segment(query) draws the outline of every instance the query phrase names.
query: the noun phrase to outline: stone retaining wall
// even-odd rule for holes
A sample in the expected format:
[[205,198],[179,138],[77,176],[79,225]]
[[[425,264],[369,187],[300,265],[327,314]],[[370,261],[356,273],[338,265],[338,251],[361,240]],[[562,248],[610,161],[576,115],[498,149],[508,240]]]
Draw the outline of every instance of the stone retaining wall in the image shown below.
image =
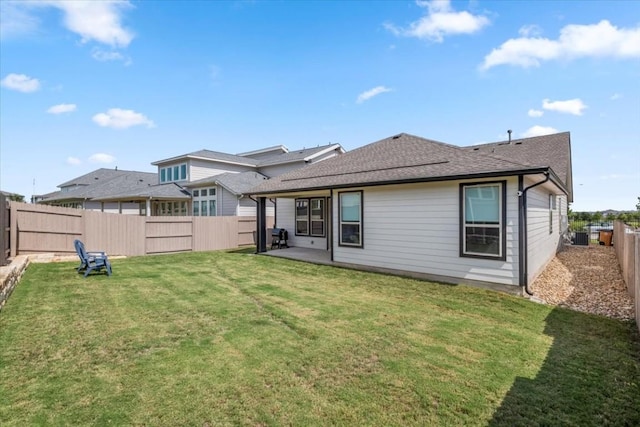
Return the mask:
[[0,267],[0,309],[1,311],[6,302],[26,270],[30,261],[28,256],[21,255],[14,258],[10,264],[6,266]]

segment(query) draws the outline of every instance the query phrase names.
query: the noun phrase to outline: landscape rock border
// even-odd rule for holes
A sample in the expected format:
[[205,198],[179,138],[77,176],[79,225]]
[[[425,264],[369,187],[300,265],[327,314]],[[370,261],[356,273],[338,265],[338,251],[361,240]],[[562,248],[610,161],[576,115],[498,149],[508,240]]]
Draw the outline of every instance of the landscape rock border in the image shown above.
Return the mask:
[[591,246],[569,246],[555,256],[531,286],[534,296],[545,303],[569,308],[575,310],[623,320],[633,320],[635,312],[633,299],[628,293],[613,246]]

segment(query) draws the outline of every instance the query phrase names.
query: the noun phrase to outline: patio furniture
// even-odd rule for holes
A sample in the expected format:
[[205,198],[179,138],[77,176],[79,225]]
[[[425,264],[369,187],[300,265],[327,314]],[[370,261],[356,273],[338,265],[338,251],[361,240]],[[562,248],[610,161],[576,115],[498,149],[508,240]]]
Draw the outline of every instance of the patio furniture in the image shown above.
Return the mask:
[[86,251],[83,241],[76,239],[74,242],[74,246],[80,259],[80,264],[77,268],[78,273],[84,271],[84,277],[87,277],[91,271],[99,271],[104,269],[109,277],[112,273],[111,265],[105,252],[92,251],[90,252]]
[[273,228],[271,232],[272,240],[271,249],[277,248],[280,249],[284,247],[288,248],[288,233],[286,229],[282,228]]

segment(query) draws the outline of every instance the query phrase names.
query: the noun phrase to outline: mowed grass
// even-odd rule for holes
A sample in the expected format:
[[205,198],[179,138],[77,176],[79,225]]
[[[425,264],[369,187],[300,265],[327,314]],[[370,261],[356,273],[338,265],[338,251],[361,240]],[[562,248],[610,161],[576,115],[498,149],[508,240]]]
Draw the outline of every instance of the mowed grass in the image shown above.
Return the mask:
[[640,347],[635,324],[545,306],[495,292],[321,266],[239,252],[209,252],[113,260],[114,275],[83,278],[75,272],[73,263],[32,264],[0,315],[0,425],[146,425],[150,426],[279,425],[580,425],[640,425]]

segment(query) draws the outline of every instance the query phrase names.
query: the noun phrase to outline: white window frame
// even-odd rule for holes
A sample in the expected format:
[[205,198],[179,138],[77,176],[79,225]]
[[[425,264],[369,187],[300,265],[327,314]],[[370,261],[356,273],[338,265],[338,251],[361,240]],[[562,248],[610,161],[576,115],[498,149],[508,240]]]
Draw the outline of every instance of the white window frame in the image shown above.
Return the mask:
[[[299,198],[295,200],[294,206],[294,210],[295,236],[310,236],[310,223],[309,219],[310,211],[310,202],[308,198]],[[306,206],[306,214],[299,216],[298,214],[299,204],[304,203]],[[299,222],[300,223],[306,224],[306,232],[300,232],[298,226]]]
[[180,163],[180,164],[168,166],[160,168],[159,173],[159,180],[161,184],[174,182],[187,181],[188,179],[188,169],[186,163]]
[[[338,213],[339,217],[338,222],[339,226],[338,235],[338,240],[339,246],[362,248],[364,247],[363,224],[363,190],[357,191],[346,191],[338,193]],[[355,194],[359,195],[359,218],[357,221],[343,220],[342,205],[343,205],[342,200],[344,195],[353,195]],[[359,229],[359,242],[356,243],[343,241],[343,226],[348,225],[352,226],[357,225]]]
[[[156,216],[186,216],[187,210],[187,201],[154,201],[152,204],[152,212],[154,212]],[[146,213],[146,207],[145,210]]]
[[[218,205],[217,200],[217,193],[218,195],[217,187],[208,187],[198,188],[192,189],[192,216],[209,216],[209,217],[218,215],[217,209]],[[203,203],[206,208],[206,215],[203,215],[203,208],[202,210]],[[207,195],[202,197],[202,191],[206,191]],[[211,209],[211,202],[213,202],[213,209]]]
[[[460,257],[469,257],[502,260],[506,260],[506,202],[505,198],[506,188],[506,181],[493,181],[489,182],[484,182],[464,183],[460,184]],[[486,223],[478,224],[471,222],[467,222],[466,215],[466,191],[468,188],[489,187],[498,187],[498,224]],[[498,229],[498,253],[495,254],[467,251],[467,230],[471,228]]]
[[[326,209],[327,204],[326,202],[326,198],[322,197],[316,197],[312,198],[299,198],[295,199],[294,210],[295,231],[295,235],[300,236],[322,237],[326,237],[326,220],[327,216]],[[313,219],[312,214],[314,202],[321,202],[322,218],[321,220]],[[306,204],[307,211],[305,216],[298,216],[298,202]],[[313,223],[322,222],[322,233],[313,233]],[[298,232],[298,223],[305,223],[307,226],[307,232],[305,233]]]

